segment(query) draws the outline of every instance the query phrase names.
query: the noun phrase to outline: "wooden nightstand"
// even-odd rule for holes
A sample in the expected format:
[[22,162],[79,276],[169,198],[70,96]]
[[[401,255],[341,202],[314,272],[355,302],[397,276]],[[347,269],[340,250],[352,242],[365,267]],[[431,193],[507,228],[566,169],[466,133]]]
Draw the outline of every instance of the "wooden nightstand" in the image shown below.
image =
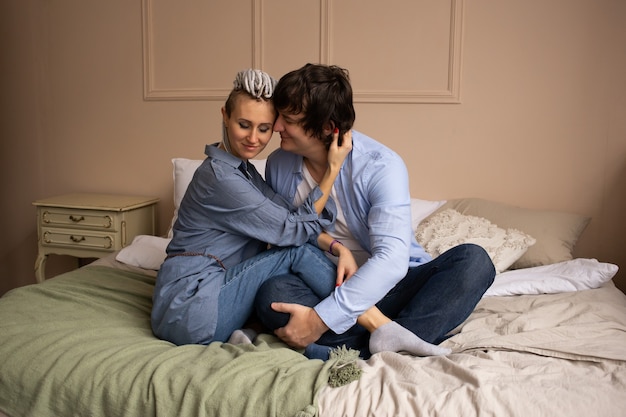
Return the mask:
[[38,200],[32,203],[37,207],[38,254],[35,264],[36,282],[43,282],[45,278],[45,264],[49,254],[67,255],[83,258],[101,258],[130,244],[136,235],[154,235],[156,231],[156,204],[160,199],[152,197],[94,194],[69,194]]

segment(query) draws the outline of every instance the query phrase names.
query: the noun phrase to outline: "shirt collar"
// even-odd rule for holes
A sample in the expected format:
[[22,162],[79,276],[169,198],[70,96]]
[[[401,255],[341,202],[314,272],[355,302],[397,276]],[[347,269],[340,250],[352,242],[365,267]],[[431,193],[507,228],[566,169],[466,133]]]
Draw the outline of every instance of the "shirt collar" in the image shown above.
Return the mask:
[[252,179],[248,166],[249,162],[236,157],[229,153],[219,148],[219,142],[214,144],[205,146],[205,154],[209,157],[215,160],[219,160],[239,170],[250,180]]
[[245,161],[242,160],[223,150],[218,148],[220,143],[218,142],[213,144],[205,146],[205,154],[210,158],[222,161],[235,168],[237,169],[243,164],[245,168]]

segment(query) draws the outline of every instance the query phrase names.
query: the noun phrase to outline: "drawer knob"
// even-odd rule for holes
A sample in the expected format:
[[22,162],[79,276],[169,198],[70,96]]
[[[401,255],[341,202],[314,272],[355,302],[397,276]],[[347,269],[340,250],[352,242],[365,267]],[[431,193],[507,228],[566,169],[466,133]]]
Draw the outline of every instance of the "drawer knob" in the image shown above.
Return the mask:
[[70,238],[73,242],[78,243],[85,240],[86,238],[83,236],[78,236],[70,235]]
[[74,222],[77,223],[85,220],[84,216],[81,216],[69,215],[69,219]]

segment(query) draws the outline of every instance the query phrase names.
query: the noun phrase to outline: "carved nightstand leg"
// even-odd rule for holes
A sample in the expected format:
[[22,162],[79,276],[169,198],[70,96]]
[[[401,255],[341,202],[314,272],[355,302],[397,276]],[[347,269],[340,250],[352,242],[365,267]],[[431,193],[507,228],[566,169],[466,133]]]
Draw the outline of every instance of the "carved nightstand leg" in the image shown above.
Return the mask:
[[47,258],[47,255],[43,255],[39,254],[35,262],[35,275],[37,283],[42,283],[45,279],[45,266]]

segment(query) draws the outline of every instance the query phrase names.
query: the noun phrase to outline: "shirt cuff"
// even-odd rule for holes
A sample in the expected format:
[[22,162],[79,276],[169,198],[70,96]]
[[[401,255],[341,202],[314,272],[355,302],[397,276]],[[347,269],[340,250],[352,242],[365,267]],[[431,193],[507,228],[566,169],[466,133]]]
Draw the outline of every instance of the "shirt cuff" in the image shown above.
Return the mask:
[[314,309],[326,325],[334,332],[338,334],[342,334],[352,327],[356,322],[356,317],[353,317],[353,314],[343,311],[337,302],[335,292],[333,293],[316,305]]
[[[325,227],[333,225],[336,219],[337,207],[332,197],[329,197],[323,209],[319,216],[319,218],[323,225]],[[314,214],[316,212],[314,206],[314,202],[321,198],[323,194],[318,185],[309,195],[307,202],[311,208]]]

